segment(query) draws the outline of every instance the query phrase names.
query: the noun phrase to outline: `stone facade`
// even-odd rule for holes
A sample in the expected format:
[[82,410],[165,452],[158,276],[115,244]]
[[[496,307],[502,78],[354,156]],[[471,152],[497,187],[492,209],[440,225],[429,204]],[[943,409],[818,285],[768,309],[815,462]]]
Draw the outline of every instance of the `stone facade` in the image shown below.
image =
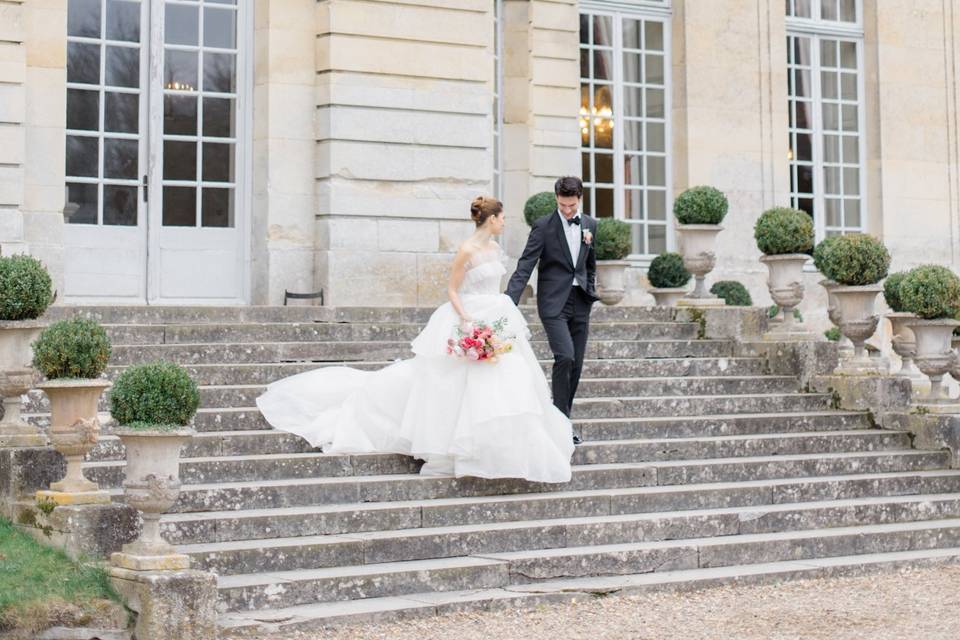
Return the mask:
[[[284,291],[306,292],[324,289],[329,305],[433,305],[444,299],[447,263],[458,245],[471,231],[466,205],[475,194],[492,192],[494,163],[495,15],[493,0],[400,0],[388,4],[366,0],[259,0],[253,6],[253,150],[250,303],[280,304]],[[764,208],[789,202],[786,22],[781,4],[736,0],[672,0],[669,4],[671,41],[672,194],[696,184],[713,184],[727,192],[732,208],[718,243],[718,266],[709,279],[737,279],[746,283],[758,305],[770,302],[752,235],[753,222]],[[931,261],[960,268],[960,156],[956,67],[960,51],[960,0],[893,0],[864,4],[863,29],[867,230],[888,242],[897,269]],[[62,284],[65,75],[65,28],[67,0],[0,0],[0,247],[5,253],[27,251],[42,257]],[[573,0],[502,0],[502,196],[510,217],[503,244],[515,259],[527,236],[520,212],[527,195],[549,188],[556,176],[580,171],[578,4]],[[800,311],[825,323],[818,273],[806,275],[808,296]],[[649,303],[642,262],[630,270],[628,303]]]

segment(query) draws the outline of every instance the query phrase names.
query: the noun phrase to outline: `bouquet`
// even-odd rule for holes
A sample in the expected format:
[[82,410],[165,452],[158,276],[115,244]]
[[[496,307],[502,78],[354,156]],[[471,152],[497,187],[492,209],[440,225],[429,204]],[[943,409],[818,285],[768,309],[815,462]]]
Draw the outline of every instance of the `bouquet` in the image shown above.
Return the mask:
[[504,317],[491,324],[474,323],[468,332],[457,326],[455,338],[449,338],[447,345],[447,353],[459,358],[466,358],[476,361],[487,361],[493,363],[497,362],[499,355],[512,351],[514,336],[503,334],[507,321]]

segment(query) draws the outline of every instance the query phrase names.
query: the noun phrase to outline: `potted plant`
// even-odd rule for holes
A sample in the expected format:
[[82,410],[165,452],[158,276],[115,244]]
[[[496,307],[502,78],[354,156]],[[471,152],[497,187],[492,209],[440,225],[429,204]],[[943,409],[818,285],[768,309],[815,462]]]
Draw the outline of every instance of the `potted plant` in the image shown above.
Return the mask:
[[675,306],[677,301],[681,299],[686,293],[686,286],[692,276],[685,268],[683,259],[678,253],[668,252],[658,256],[651,261],[647,274],[651,287],[649,291],[654,297],[656,306]]
[[111,346],[105,330],[94,320],[79,317],[53,323],[42,332],[33,346],[33,365],[48,381],[37,385],[49,397],[51,412],[50,439],[53,446],[65,457],[67,464],[66,474],[63,480],[51,483],[49,491],[38,491],[38,498],[47,498],[61,504],[105,503],[111,501],[107,492],[98,490],[98,485],[82,476],[81,461],[99,439],[98,402],[103,391],[111,384],[100,377],[105,370],[111,353]]
[[793,311],[803,299],[802,269],[809,257],[808,252],[813,248],[814,236],[812,221],[808,213],[795,209],[778,207],[767,210],[758,219],[754,228],[754,236],[758,247],[763,254],[760,260],[769,270],[767,284],[771,297],[783,312],[783,321],[769,333],[769,338],[780,339],[810,337],[809,333],[794,323]]
[[549,191],[545,191],[533,195],[528,198],[525,203],[523,212],[526,223],[532,227],[533,223],[540,218],[555,212],[557,208],[557,203],[555,194]]
[[916,340],[912,330],[906,325],[910,321],[916,319],[916,315],[905,310],[899,291],[900,286],[908,272],[897,272],[888,276],[884,282],[883,289],[884,299],[892,312],[886,315],[891,324],[891,342],[893,351],[901,358],[901,368],[893,375],[913,379],[922,378],[922,375],[913,363],[913,359],[916,353]]
[[718,189],[708,186],[697,186],[688,189],[680,194],[675,201],[673,209],[677,224],[677,228],[685,269],[695,276],[695,289],[684,298],[684,304],[697,305],[717,305],[720,301],[706,290],[704,278],[714,268],[716,260],[714,249],[716,237],[723,228],[720,224],[728,211],[728,202],[726,196]]
[[125,545],[121,552],[112,554],[111,562],[116,566],[137,570],[182,569],[189,567],[189,558],[176,552],[159,534],[159,517],[175,503],[180,491],[179,468],[179,453],[181,448],[196,433],[189,426],[199,404],[199,393],[195,383],[184,369],[170,362],[159,361],[128,368],[116,378],[110,397],[111,414],[120,427],[115,430],[126,448],[126,479],[123,484],[126,501],[142,512],[144,523],[141,536],[135,541]]
[[914,359],[920,371],[930,379],[931,386],[927,395],[923,398],[925,402],[934,404],[943,402],[947,399],[942,384],[942,376],[951,369],[954,357],[951,347],[951,338],[954,330],[960,323],[954,319],[960,312],[960,279],[948,268],[936,265],[925,265],[909,271],[900,284],[898,291],[903,309],[916,315],[916,319],[908,320],[906,326],[914,332],[916,346]]
[[597,281],[598,295],[602,303],[609,305],[614,305],[620,302],[625,294],[624,277],[625,271],[629,263],[623,259],[631,252],[632,242],[630,225],[623,221],[611,218],[600,218],[597,222],[597,237],[593,240],[597,262]]
[[52,282],[48,272],[40,261],[30,256],[22,255],[0,256],[0,393],[4,410],[0,425],[0,446],[45,446],[48,440],[36,427],[25,422],[21,416],[21,397],[32,387],[35,373],[30,367],[32,357],[30,345],[46,324],[37,320],[53,301]]
[[848,234],[839,237],[833,242],[823,259],[824,275],[838,285],[832,290],[839,308],[840,330],[854,344],[854,355],[838,366],[838,372],[853,374],[879,373],[876,359],[870,359],[866,353],[864,342],[875,332],[879,319],[875,311],[876,296],[883,288],[877,284],[887,276],[891,257],[885,246],[878,240],[866,234]]
[[710,288],[710,292],[715,295],[724,300],[727,306],[752,306],[752,299],[748,291],[742,283],[735,281],[718,281]]

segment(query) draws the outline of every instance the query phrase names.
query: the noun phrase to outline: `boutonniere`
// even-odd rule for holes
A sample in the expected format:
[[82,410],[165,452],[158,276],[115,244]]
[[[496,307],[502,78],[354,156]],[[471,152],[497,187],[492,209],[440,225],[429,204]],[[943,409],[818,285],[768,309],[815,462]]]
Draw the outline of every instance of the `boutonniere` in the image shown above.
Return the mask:
[[591,245],[593,237],[591,232],[585,228],[582,233],[583,242],[587,245]]

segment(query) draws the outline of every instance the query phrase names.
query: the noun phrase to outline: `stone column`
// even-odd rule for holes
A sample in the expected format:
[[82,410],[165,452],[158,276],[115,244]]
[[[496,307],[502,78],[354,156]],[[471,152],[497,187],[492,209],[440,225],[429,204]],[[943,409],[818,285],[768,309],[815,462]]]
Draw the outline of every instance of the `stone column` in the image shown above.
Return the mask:
[[447,0],[372,6],[359,0],[323,0],[317,4],[316,197],[317,283],[326,290],[328,305],[433,305],[444,300],[449,261],[457,247],[472,231],[468,206],[473,197],[492,191],[492,162],[493,4],[487,0]]
[[303,293],[314,291],[314,218],[315,210],[314,187],[315,153],[314,127],[316,79],[315,72],[315,0],[258,0],[255,4],[255,50],[253,146],[254,150],[252,242],[252,299],[255,304],[282,304],[284,291]]
[[572,0],[504,0],[504,136],[505,176],[504,203],[509,216],[504,240],[509,256],[518,258],[524,247],[529,229],[523,220],[522,211],[525,200],[534,193],[553,190],[554,181],[561,175],[580,175],[579,92],[579,20],[576,2]]

